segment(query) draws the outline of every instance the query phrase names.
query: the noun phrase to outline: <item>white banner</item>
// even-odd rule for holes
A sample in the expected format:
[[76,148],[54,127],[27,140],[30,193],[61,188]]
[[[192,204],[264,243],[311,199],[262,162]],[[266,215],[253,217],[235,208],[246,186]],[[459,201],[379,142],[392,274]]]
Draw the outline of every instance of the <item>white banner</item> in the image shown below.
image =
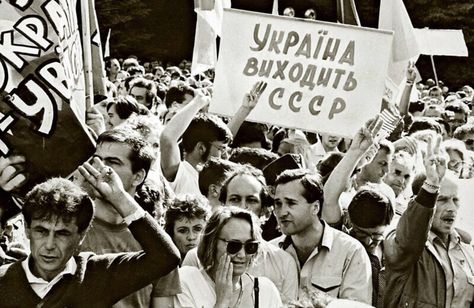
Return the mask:
[[421,54],[427,55],[446,56],[468,57],[468,49],[465,42],[462,30],[453,30],[415,29],[415,34]]
[[213,99],[209,111],[231,117],[239,107],[244,93],[248,92],[256,81],[263,80],[268,83],[268,87],[262,95],[258,104],[249,116],[250,121],[275,124],[287,127],[322,132],[351,137],[364,122],[379,112],[385,87],[385,83],[392,42],[392,32],[345,25],[299,19],[235,10],[225,10],[220,51],[216,73]]

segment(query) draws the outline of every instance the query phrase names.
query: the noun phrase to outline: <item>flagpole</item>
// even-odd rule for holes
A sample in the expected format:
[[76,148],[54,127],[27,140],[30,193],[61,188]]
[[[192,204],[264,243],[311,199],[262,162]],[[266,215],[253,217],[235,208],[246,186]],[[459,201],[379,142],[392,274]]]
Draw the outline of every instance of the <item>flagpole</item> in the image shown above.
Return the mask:
[[92,65],[91,40],[90,26],[89,5],[88,0],[81,0],[81,9],[82,31],[83,54],[84,64],[85,87],[86,103],[85,101],[86,110],[92,106],[93,102],[93,88]]
[[433,55],[430,55],[432,67],[435,79],[436,85],[439,86],[438,78],[435,66],[434,58]]

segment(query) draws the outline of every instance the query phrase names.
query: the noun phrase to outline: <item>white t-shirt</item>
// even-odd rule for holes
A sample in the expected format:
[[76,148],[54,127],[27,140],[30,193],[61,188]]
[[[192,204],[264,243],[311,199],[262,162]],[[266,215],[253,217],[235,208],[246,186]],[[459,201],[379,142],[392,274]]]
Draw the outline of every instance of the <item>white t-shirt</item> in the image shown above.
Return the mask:
[[201,196],[199,188],[198,180],[199,174],[197,170],[190,164],[184,160],[180,162],[176,176],[174,181],[169,183],[176,195],[183,194],[191,194]]
[[[216,302],[215,284],[205,271],[192,266],[184,266],[179,269],[179,273],[181,280],[182,293],[176,295],[173,299],[175,308],[213,308]],[[268,278],[262,277],[258,277],[259,283],[259,308],[276,308],[283,307],[278,291],[275,286]],[[241,275],[243,288],[242,299],[239,306],[249,308],[254,307],[254,277],[247,274]]]

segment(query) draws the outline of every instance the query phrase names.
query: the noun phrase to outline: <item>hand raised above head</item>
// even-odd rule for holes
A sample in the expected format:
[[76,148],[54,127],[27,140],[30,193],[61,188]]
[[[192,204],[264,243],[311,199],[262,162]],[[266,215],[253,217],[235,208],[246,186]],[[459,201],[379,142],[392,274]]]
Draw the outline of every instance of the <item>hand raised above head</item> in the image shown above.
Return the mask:
[[366,122],[364,126],[360,128],[354,137],[351,144],[350,148],[353,150],[357,150],[363,152],[367,151],[374,143],[374,139],[377,134],[380,130],[383,123],[380,119],[378,115],[377,117]]
[[267,83],[263,81],[258,81],[260,82],[255,83],[251,91],[250,92],[245,94],[243,99],[242,106],[246,108],[253,109],[257,104],[261,95],[267,87]]
[[438,135],[433,138],[432,137],[428,138],[427,149],[426,154],[424,159],[424,163],[426,174],[426,182],[431,185],[439,187],[445,175],[447,167],[447,154],[441,151],[441,136]]

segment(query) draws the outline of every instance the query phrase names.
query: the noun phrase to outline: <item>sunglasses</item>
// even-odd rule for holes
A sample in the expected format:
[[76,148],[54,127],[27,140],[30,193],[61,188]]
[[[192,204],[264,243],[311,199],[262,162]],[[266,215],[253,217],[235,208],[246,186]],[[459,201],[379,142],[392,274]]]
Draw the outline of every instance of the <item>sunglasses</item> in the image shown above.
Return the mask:
[[227,243],[227,253],[231,255],[237,254],[240,250],[241,251],[242,247],[244,247],[245,253],[248,255],[252,255],[256,253],[258,249],[259,245],[259,241],[251,241],[243,243],[239,241],[233,240],[228,241],[228,240],[223,239],[219,238],[219,240],[221,240]]

